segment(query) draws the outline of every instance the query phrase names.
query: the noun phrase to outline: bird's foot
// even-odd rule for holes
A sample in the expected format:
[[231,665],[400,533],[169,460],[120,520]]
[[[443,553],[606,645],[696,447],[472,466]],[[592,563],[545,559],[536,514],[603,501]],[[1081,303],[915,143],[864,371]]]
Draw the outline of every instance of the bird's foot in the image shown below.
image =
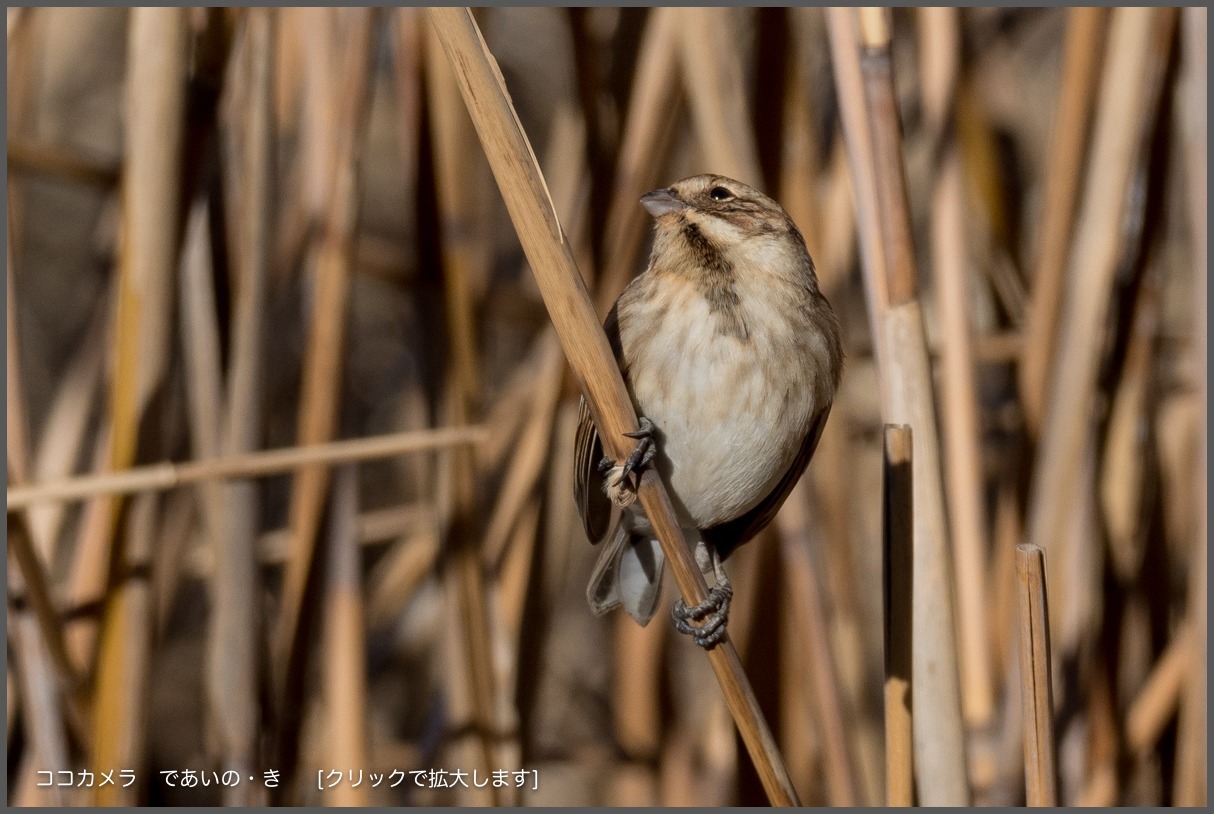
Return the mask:
[[[681,598],[676,600],[672,609],[672,616],[675,628],[681,633],[692,636],[694,643],[706,649],[712,649],[723,639],[727,631],[729,607],[733,592],[729,581],[719,581],[710,589],[708,599],[689,608]],[[694,626],[691,622],[700,623]]]
[[[607,489],[608,495],[612,501],[621,507],[629,506],[635,499],[640,475],[656,454],[655,427],[647,417],[639,418],[640,430],[633,433],[625,433],[626,437],[637,439],[637,443],[622,466],[618,466],[611,458],[603,457],[598,466],[599,473],[608,476]],[[630,480],[629,475],[637,476]]]

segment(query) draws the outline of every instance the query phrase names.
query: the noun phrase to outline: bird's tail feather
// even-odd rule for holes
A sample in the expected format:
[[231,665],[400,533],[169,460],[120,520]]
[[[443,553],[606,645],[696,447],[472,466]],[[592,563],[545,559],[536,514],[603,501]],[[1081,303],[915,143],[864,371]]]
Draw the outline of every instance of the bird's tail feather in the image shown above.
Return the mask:
[[658,541],[643,537],[632,537],[622,527],[617,529],[604,548],[593,570],[587,590],[587,599],[596,615],[602,615],[616,607],[622,607],[640,625],[645,626],[655,615],[661,593],[661,586],[664,569],[664,554]]

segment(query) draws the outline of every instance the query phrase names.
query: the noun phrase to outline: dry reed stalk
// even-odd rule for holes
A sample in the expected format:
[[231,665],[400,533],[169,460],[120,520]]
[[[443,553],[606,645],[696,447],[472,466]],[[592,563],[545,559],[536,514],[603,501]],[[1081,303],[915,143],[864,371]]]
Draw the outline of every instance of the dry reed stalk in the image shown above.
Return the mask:
[[680,11],[684,88],[688,97],[697,138],[705,161],[714,171],[757,187],[763,186],[763,176],[757,157],[757,146],[752,128],[748,95],[743,84],[744,74],[738,45],[743,11],[721,7],[707,8],[685,8]]
[[[367,546],[436,531],[433,505],[428,501],[416,501],[360,513],[357,523],[359,545]],[[262,532],[255,540],[256,561],[262,565],[280,565],[285,559],[289,550],[290,530],[286,526]],[[211,564],[201,557],[194,560],[195,574],[203,575],[209,571]]]
[[157,641],[162,641],[172,614],[185,563],[185,549],[193,537],[197,512],[196,493],[189,490],[175,490],[166,497],[152,577],[152,587],[155,622],[153,626],[154,636]]
[[454,77],[431,30],[427,27],[424,51],[427,101],[432,137],[436,191],[442,248],[445,312],[449,327],[450,357],[449,371],[460,400],[470,414],[480,407],[481,376],[476,327],[477,304],[473,289],[482,287],[492,259],[492,241],[480,225],[486,220],[478,215],[484,178],[478,171],[484,164],[473,155],[474,132],[466,111],[459,101]]
[[[859,32],[855,15],[846,8],[830,8],[826,10],[831,56],[842,129],[851,181],[852,198],[854,203],[866,305],[873,342],[873,353],[879,370],[884,367],[880,325],[881,315],[889,305],[886,252],[881,237],[880,217],[876,192],[877,182],[871,156],[869,110],[864,103],[864,82],[859,55]],[[884,387],[884,376],[878,379]]]
[[1150,674],[1127,709],[1125,717],[1125,739],[1127,749],[1136,756],[1145,756],[1156,744],[1164,728],[1176,713],[1185,684],[1185,679],[1193,664],[1193,654],[1196,643],[1191,626],[1187,623],[1174,634],[1171,641],[1152,667]]
[[[332,172],[317,172],[311,203],[322,207],[325,214],[321,233],[310,249],[312,310],[304,361],[297,437],[303,445],[328,443],[334,436],[341,389],[350,277],[353,265],[354,234],[359,200],[358,170],[362,136],[370,97],[370,67],[374,11],[352,9],[347,12],[323,11],[312,22],[323,30],[321,50],[310,61],[307,99],[320,107],[317,120],[306,127],[323,168],[327,165]],[[275,628],[275,685],[281,688],[298,676],[304,652],[299,630],[329,476],[328,467],[318,464],[301,467],[294,480],[289,513],[293,533],[292,552],[284,572],[282,598]],[[345,23],[343,38],[331,27],[336,23]],[[282,710],[292,716],[295,710]]]
[[[809,12],[795,12],[789,18],[790,28],[789,61],[783,95],[784,113],[781,129],[782,136],[781,175],[778,185],[780,202],[802,232],[811,255],[819,258],[824,238],[822,223],[824,215],[817,198],[822,168],[821,150],[813,124],[813,111],[811,105],[811,91],[813,79],[809,74],[808,58],[815,44],[811,39]],[[846,269],[832,267],[819,269],[819,282],[826,291],[835,291],[837,281]]]
[[1045,408],[1050,367],[1055,354],[1055,338],[1079,190],[1083,176],[1085,149],[1101,61],[1101,52],[1108,15],[1104,8],[1069,8],[1063,52],[1060,86],[1047,165],[1044,173],[1045,185],[1027,321],[1021,363],[1018,367],[1022,407],[1027,425],[1034,434],[1039,430]]
[[[600,430],[606,453],[620,460],[628,454],[625,432],[636,431],[637,418],[560,226],[534,156],[504,88],[503,81],[468,9],[430,9],[428,13],[456,72],[459,85],[558,334],[575,375]],[[707,653],[769,796],[774,803],[795,803],[795,793],[729,639]],[[669,499],[655,472],[649,470],[642,479],[638,496],[656,531],[685,600],[699,602],[707,596],[707,588],[685,545]]]
[[[466,108],[459,102],[455,76],[431,28],[427,26],[424,51],[426,91],[434,152],[436,194],[442,239],[443,292],[450,358],[445,372],[446,420],[456,426],[470,421],[480,408],[481,377],[476,328],[477,298],[472,290],[487,277],[493,244],[487,235],[469,226],[485,222],[477,214],[484,185],[478,171],[484,164],[469,162],[469,154],[475,154],[473,129]],[[459,659],[451,659],[450,669],[466,672],[470,721],[477,738],[477,763],[487,774],[502,765],[503,755],[493,744],[508,703],[495,679],[493,622],[490,612],[489,589],[483,567],[476,510],[475,461],[469,451],[457,450],[448,456],[452,515],[442,540],[448,555],[439,564],[449,571],[445,584],[456,592],[461,649]],[[492,788],[489,795],[496,805],[508,804],[508,790]]]
[[[360,553],[357,541],[358,487],[357,471],[353,465],[345,465],[335,472],[327,544],[327,561],[325,570],[324,657],[323,691],[326,727],[325,767],[344,772],[361,771],[367,764],[367,700],[365,671],[366,653],[360,570]],[[369,804],[368,783],[356,785],[352,782],[339,784],[325,794],[327,804],[343,806],[364,806]]]
[[420,8],[402,7],[392,13],[389,29],[391,47],[396,118],[398,123],[398,153],[404,174],[400,181],[408,200],[416,201],[417,175],[419,165],[421,114],[423,90],[422,83],[422,46],[424,34],[424,19]]
[[809,483],[803,478],[795,487],[776,518],[779,535],[780,557],[788,587],[790,611],[799,634],[798,647],[807,654],[814,718],[821,735],[825,760],[824,766],[827,804],[831,806],[854,806],[863,803],[849,748],[848,729],[845,716],[848,711],[844,703],[828,628],[826,605],[810,553],[811,549],[823,545],[812,529],[808,507]]
[[[1105,64],[1094,128],[1090,162],[1077,221],[1052,382],[1031,489],[1026,540],[1042,548],[1051,560],[1051,591],[1060,612],[1054,626],[1067,623],[1074,603],[1066,594],[1080,584],[1063,564],[1069,548],[1083,544],[1083,539],[1064,535],[1063,525],[1073,512],[1079,490],[1084,450],[1090,445],[1097,372],[1102,352],[1105,319],[1116,267],[1124,251],[1122,233],[1133,177],[1153,128],[1159,95],[1158,79],[1175,19],[1174,12],[1143,9],[1116,9],[1111,17],[1107,53],[1119,55]],[[1072,646],[1070,637],[1055,636],[1064,651]]]
[[[1208,484],[1208,423],[1201,421],[1196,470],[1190,489],[1196,512],[1192,541],[1193,549],[1188,588],[1187,610],[1195,641],[1180,710],[1177,743],[1177,764],[1173,785],[1173,803],[1177,805],[1207,806],[1208,742],[1208,631],[1207,576],[1208,506],[1206,499]],[[1208,236],[1207,231],[1208,209],[1208,118],[1208,12],[1204,7],[1184,10],[1182,26],[1183,66],[1187,115],[1182,124],[1187,187],[1187,208],[1195,284],[1193,297],[1194,315],[1193,347],[1196,351],[1201,413],[1208,411]]]
[[404,538],[378,564],[368,579],[367,624],[369,629],[381,629],[396,620],[426,578],[433,574],[440,551],[439,536],[436,530],[416,532]]
[[612,711],[615,739],[628,760],[644,764],[654,760],[660,755],[663,738],[661,690],[662,676],[662,654],[667,637],[666,626],[657,623],[641,628],[625,615],[617,615],[613,622],[614,656]]
[[124,470],[134,462],[139,418],[163,376],[169,360],[172,272],[176,267],[180,207],[178,186],[183,135],[187,45],[186,14],[179,9],[141,9],[131,13],[122,192],[123,216],[119,263],[121,276],[115,325],[113,376],[110,411],[111,441],[111,467]]
[[[9,699],[21,698],[20,711],[24,727],[29,759],[38,770],[71,771],[72,766],[60,703],[59,683],[36,618],[26,611],[13,608],[10,612],[10,639],[13,658],[10,663]],[[45,787],[22,783],[9,799],[14,805],[66,805],[69,801],[69,791],[57,786]],[[10,597],[22,588],[15,572],[9,576]],[[9,726],[15,721],[15,709],[9,708]],[[17,682],[11,681],[13,661],[16,665]]]
[[[103,297],[99,302],[81,341],[62,376],[36,448],[33,466],[34,483],[68,477],[74,470],[85,442],[90,420],[95,413],[102,379],[106,337],[112,329],[109,325],[110,299]],[[40,552],[46,562],[52,562],[52,552],[64,523],[66,507],[60,503],[30,507],[27,513],[31,533],[37,545],[46,544]]]
[[1024,743],[1027,801],[1029,806],[1054,806],[1058,804],[1058,787],[1054,740],[1052,677],[1048,606],[1045,576],[1045,554],[1039,547],[1021,544],[1017,548],[1017,572],[1020,615],[1019,627],[1021,686],[1021,701],[1025,719]]
[[[259,447],[262,413],[264,316],[274,210],[275,126],[273,111],[276,12],[270,9],[249,9],[245,17],[243,49],[234,49],[242,106],[234,112],[235,163],[241,178],[233,210],[239,214],[233,240],[235,281],[231,351],[219,448],[226,457],[248,453]],[[221,531],[214,539],[216,554],[214,577],[215,603],[211,630],[212,662],[209,676],[212,704],[223,712],[219,720],[225,767],[245,776],[255,771],[260,715],[258,692],[258,648],[260,621],[257,603],[257,564],[254,545],[258,528],[259,505],[256,485],[247,481],[224,484],[220,492],[226,512]],[[225,788],[225,804],[250,805],[257,801],[250,785]]]
[[81,152],[72,147],[19,138],[10,140],[7,147],[8,166],[11,172],[53,178],[80,185],[109,189],[119,181],[121,172],[118,166]]
[[127,471],[75,477],[48,483],[10,489],[7,494],[9,512],[39,503],[80,500],[105,495],[118,495],[152,491],[163,491],[208,480],[258,477],[289,472],[312,466],[322,466],[432,451],[452,447],[479,444],[488,432],[483,425],[468,426],[387,434],[379,436],[266,450],[210,460],[163,463],[131,468]]
[[[112,527],[116,510],[115,501],[110,495],[90,499],[83,508],[78,536],[72,549],[72,558],[66,582],[64,606],[70,609],[87,608],[102,604],[108,588],[111,557]],[[99,624],[99,613],[92,613],[68,620],[66,624],[65,637],[69,653],[78,670],[89,670],[93,664]],[[109,464],[110,434],[108,426],[103,423],[96,437],[92,458],[92,469],[103,477],[112,470]]]
[[[119,286],[114,324],[112,373],[108,431],[109,467],[123,471],[135,463],[140,421],[167,368],[171,349],[172,275],[177,259],[188,37],[186,13],[183,9],[136,9],[130,13],[122,188],[122,229],[119,241]],[[146,579],[122,574],[106,595],[105,610],[97,640],[97,669],[93,705],[95,717],[89,761],[95,772],[110,771],[119,766],[142,767],[151,611]],[[121,504],[115,501],[95,515],[107,525],[98,529],[91,555],[102,565],[93,587],[105,586],[111,565],[140,561],[153,543],[156,495],[145,495],[133,502],[123,540],[118,538]],[[136,797],[118,786],[93,789],[94,805],[134,804]]]
[[783,668],[780,677],[779,712],[780,744],[800,799],[810,804],[821,797],[815,786],[815,772],[821,758],[822,747],[819,733],[806,723],[813,718],[811,671],[809,655],[802,650],[803,634],[789,612],[781,615],[780,645]]
[[638,196],[660,185],[660,172],[670,153],[676,124],[680,119],[685,96],[681,77],[680,12],[671,8],[650,8],[641,41],[619,149],[611,197],[604,233],[611,238],[606,242],[603,269],[595,291],[596,311],[604,317],[635,272],[639,253],[650,219],[637,204]]
[[[846,30],[834,20],[851,12],[832,9],[832,45],[837,77],[855,73],[857,61],[862,81],[861,98],[848,97],[849,86],[839,83],[841,108],[865,107],[871,154],[862,154],[851,129],[845,129],[854,174],[857,165],[872,162],[866,179],[875,185],[866,196],[857,191],[857,201],[874,200],[875,222],[861,209],[859,219],[865,242],[878,240],[870,231],[877,229],[883,248],[886,303],[877,310],[874,333],[882,350],[877,356],[884,421],[911,425],[915,437],[914,474],[914,575],[913,654],[915,771],[923,804],[964,805],[969,798],[955,635],[954,589],[932,393],[933,389],[922,314],[916,295],[916,277],[893,79],[887,10],[865,8],[858,13],[863,48],[849,47]],[[870,291],[870,301],[881,302],[880,295]],[[872,272],[866,272],[866,283],[872,284]]]
[[980,421],[974,355],[973,331],[969,315],[969,285],[970,265],[965,233],[966,212],[965,187],[961,159],[953,126],[953,93],[959,80],[960,28],[957,10],[949,8],[920,9],[922,77],[927,128],[944,141],[933,197],[931,249],[936,280],[937,305],[941,324],[942,390],[941,408],[944,439],[946,486],[956,585],[959,656],[964,720],[970,728],[983,729],[991,720],[994,704],[986,626],[986,563],[987,531],[984,516]]
[[537,549],[541,504],[534,494],[523,506],[513,530],[506,555],[502,563],[496,587],[496,612],[500,627],[510,646],[511,659],[507,670],[499,670],[505,680],[500,681],[505,693],[513,698],[518,676],[518,663],[524,655],[520,650],[524,621],[524,616],[531,584],[533,559]]
[[1161,268],[1156,257],[1147,261],[1133,306],[1130,330],[1119,382],[1112,396],[1098,484],[1101,508],[1108,537],[1108,553],[1115,574],[1128,583],[1138,574],[1148,537],[1149,513],[1155,500],[1154,476],[1143,463],[1144,453],[1156,445],[1149,432],[1149,415],[1154,413],[1155,393],[1159,392],[1156,360],[1161,300]]
[[[94,723],[89,761],[97,777],[117,767],[132,768],[137,772],[145,766],[150,679],[149,667],[154,611],[150,576],[137,566],[150,562],[155,544],[158,495],[147,492],[132,499],[125,528],[127,538],[119,550],[122,557],[119,583],[110,593],[99,636],[97,673],[93,704]],[[135,805],[140,801],[141,785],[110,784],[93,787],[91,803],[96,806]]]
[[[785,110],[779,199],[790,216],[799,226],[817,266],[820,285],[826,296],[838,305],[850,263],[849,252],[855,225],[850,199],[839,204],[828,196],[840,189],[839,179],[846,181],[847,171],[843,152],[833,154],[844,161],[836,162],[828,179],[826,200],[820,203],[821,150],[814,130],[810,98],[814,78],[809,74],[808,57],[816,45],[811,15],[819,12],[806,10],[792,13],[790,65],[784,95]],[[842,404],[836,401],[833,420],[826,425],[807,476],[813,484],[817,511],[822,527],[828,575],[824,580],[831,588],[834,627],[840,648],[859,654],[862,648],[856,611],[859,605],[856,593],[855,562],[849,518],[851,505],[848,482],[836,476],[852,460],[853,450],[847,432],[848,422]],[[858,705],[861,682],[847,680],[852,676],[840,665],[849,704]]]
[[914,781],[911,695],[912,677],[914,594],[913,566],[914,560],[913,440],[910,426],[885,424],[883,443],[883,539],[885,664],[884,669],[886,806],[912,806],[914,802]]

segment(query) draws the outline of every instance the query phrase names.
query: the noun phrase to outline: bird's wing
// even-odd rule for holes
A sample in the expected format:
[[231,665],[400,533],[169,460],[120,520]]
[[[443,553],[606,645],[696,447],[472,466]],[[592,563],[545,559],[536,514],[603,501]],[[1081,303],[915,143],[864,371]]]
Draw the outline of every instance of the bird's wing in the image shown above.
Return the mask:
[[[602,444],[584,397],[579,401],[579,418],[574,447],[575,460],[574,497],[583,521],[587,537],[593,545],[609,537],[622,514],[607,496],[604,489],[604,475],[599,472],[598,465],[604,456]],[[625,375],[618,321],[618,299],[604,322],[604,329],[616,359]]]
[[604,455],[602,445],[585,399],[581,398],[579,404],[579,419],[574,442],[574,495],[588,538],[593,545],[607,537],[613,526],[613,504],[604,492],[604,477],[597,467]]
[[829,402],[815,417],[796,457],[784,476],[770,494],[749,512],[734,519],[702,531],[704,540],[713,544],[722,560],[738,547],[751,539],[770,523],[804,472],[815,451],[830,412]]

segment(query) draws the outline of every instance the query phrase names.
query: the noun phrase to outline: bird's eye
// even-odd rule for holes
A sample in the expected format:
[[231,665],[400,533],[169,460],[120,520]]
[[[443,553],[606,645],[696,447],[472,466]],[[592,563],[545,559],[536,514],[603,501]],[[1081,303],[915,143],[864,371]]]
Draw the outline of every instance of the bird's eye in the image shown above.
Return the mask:
[[721,186],[713,187],[709,192],[710,198],[715,201],[726,201],[732,199],[735,195],[728,189]]

